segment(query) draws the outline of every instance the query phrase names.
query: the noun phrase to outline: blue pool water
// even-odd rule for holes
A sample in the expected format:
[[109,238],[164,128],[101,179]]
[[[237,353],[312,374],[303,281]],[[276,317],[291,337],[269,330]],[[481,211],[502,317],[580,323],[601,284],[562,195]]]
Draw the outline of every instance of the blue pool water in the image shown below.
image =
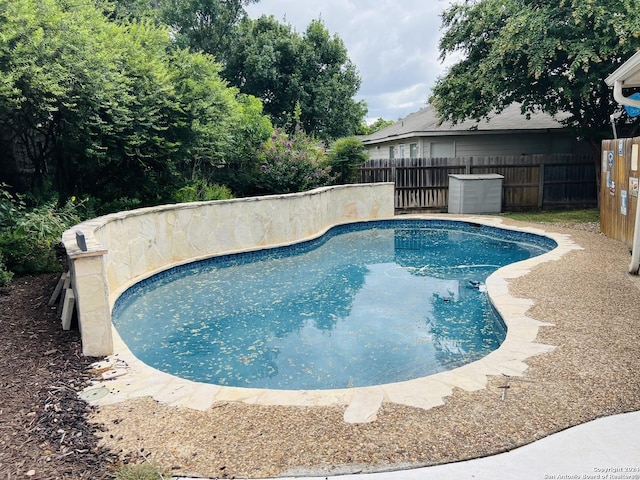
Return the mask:
[[553,240],[534,235],[459,222],[416,220],[393,220],[337,226],[320,238],[297,245],[219,257],[171,269],[133,286],[117,300],[113,313],[114,326],[134,354],[144,362],[160,370],[192,380],[222,385],[278,389],[321,389],[359,387],[418,378],[473,362],[499,347],[506,335],[505,325],[492,308],[481,283],[499,267],[544,253],[557,246]]

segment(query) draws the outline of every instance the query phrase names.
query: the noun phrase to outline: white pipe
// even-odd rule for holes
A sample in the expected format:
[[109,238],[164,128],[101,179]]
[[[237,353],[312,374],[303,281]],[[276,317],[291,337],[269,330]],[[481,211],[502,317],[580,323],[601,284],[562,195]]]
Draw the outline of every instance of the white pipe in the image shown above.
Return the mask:
[[636,215],[635,219],[634,232],[632,244],[632,254],[631,261],[629,267],[629,273],[636,275],[638,275],[640,268],[640,198],[636,204]]
[[622,81],[616,81],[614,84],[613,94],[614,98],[619,104],[636,108],[640,108],[640,100],[635,100],[624,96],[622,92],[623,84],[622,86]]

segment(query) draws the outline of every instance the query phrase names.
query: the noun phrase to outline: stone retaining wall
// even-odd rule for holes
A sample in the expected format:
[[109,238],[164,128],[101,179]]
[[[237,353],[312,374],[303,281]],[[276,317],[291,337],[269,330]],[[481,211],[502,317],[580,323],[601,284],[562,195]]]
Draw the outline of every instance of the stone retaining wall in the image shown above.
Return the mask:
[[[389,218],[394,216],[394,185],[390,183],[377,183],[325,187],[301,193],[208,202],[200,202],[159,206],[112,214],[84,222],[64,232],[62,239],[69,259],[71,283],[75,300],[84,354],[90,356],[105,356],[113,353],[111,310],[115,301],[122,292],[140,280],[174,265],[223,254],[294,243],[320,235],[333,226],[344,223]],[[76,238],[77,231],[85,236],[86,250],[81,249]]]

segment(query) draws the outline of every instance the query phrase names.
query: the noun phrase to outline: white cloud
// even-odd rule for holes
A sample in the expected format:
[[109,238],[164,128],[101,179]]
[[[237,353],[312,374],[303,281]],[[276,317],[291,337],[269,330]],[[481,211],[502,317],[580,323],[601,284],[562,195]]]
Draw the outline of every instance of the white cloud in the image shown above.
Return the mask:
[[317,0],[312,3],[298,0],[263,0],[246,8],[252,19],[264,14],[273,16],[280,21],[285,20],[299,32],[304,32],[311,20],[321,18],[330,33],[338,35],[345,42],[350,58],[357,67],[363,82],[358,97],[367,101],[370,119],[384,118],[388,120],[395,120],[424,107],[436,78],[444,73],[446,67],[438,60],[439,54],[437,46],[440,35],[440,13],[449,5],[446,1],[403,0],[388,0],[373,2],[369,0]]

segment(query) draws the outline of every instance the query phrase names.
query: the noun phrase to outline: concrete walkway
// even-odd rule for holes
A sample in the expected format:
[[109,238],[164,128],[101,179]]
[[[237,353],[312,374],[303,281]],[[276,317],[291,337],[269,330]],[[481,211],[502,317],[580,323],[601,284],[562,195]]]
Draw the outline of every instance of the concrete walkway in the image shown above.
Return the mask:
[[609,480],[640,480],[640,412],[633,412],[598,419],[563,431],[509,452],[474,460],[422,468],[376,473],[369,473],[329,476],[317,474],[287,478],[297,480],[316,478],[342,480],[462,480],[466,479],[481,480],[511,479],[526,480],[592,479]]

